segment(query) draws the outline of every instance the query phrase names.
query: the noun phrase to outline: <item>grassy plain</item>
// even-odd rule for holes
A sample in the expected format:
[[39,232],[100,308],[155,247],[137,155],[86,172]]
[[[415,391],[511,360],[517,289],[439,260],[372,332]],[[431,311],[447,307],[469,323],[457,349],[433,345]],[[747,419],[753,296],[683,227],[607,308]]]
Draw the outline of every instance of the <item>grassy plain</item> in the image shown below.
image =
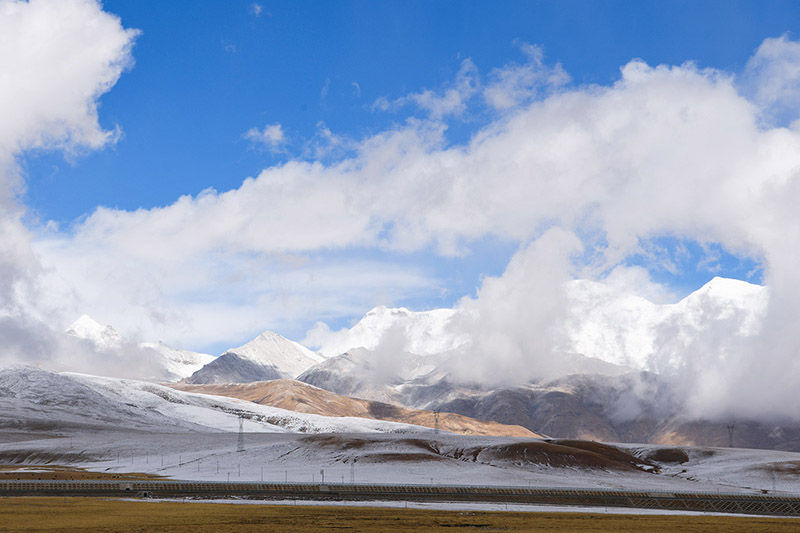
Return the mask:
[[0,465],[0,480],[117,480],[153,480],[160,479],[164,477],[151,474],[141,473],[113,473],[93,472],[81,468],[52,465]]
[[343,507],[251,505],[123,501],[86,498],[0,498],[0,532],[40,531],[61,532],[81,531],[85,533],[122,531],[129,532],[255,532],[274,531],[289,532],[343,531],[393,532],[406,531],[465,531],[472,530],[518,532],[612,531],[617,532],[720,532],[731,533],[760,531],[781,532],[800,531],[800,519],[700,516],[613,515],[600,514],[436,511],[429,510]]

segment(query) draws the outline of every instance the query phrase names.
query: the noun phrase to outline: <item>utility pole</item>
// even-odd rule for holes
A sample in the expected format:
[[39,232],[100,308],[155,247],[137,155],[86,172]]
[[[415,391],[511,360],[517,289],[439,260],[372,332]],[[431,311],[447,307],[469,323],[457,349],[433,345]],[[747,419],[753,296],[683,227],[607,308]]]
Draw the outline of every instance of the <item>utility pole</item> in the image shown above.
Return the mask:
[[243,424],[244,416],[240,414],[239,419],[239,428],[237,446],[237,452],[245,452],[244,439]]
[[437,408],[435,411],[434,409],[434,432],[435,434],[439,434],[439,416],[440,412]]

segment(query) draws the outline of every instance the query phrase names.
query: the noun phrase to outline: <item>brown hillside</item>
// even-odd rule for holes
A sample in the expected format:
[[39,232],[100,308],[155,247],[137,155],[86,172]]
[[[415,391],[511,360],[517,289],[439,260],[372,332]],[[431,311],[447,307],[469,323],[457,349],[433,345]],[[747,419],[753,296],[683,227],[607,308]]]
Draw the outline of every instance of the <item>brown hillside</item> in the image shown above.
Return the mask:
[[[433,428],[435,424],[434,412],[412,409],[385,403],[363,400],[340,395],[300,382],[288,379],[246,383],[192,385],[181,383],[172,383],[168,385],[179,390],[230,397],[304,413],[341,417],[357,417],[418,425]],[[459,434],[537,438],[541,436],[520,426],[480,420],[457,414],[441,412],[439,416],[439,426],[441,430]]]

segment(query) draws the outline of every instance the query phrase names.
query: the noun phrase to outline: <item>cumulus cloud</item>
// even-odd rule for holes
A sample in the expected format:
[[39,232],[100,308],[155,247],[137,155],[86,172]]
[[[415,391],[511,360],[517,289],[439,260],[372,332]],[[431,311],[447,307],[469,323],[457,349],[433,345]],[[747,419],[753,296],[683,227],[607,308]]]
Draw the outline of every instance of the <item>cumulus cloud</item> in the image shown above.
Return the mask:
[[264,147],[269,150],[275,152],[281,149],[287,140],[282,127],[279,123],[265,125],[263,129],[253,127],[243,134],[243,138],[258,146]]
[[55,361],[66,357],[57,335],[45,324],[54,322],[61,304],[48,298],[40,280],[44,272],[37,255],[31,247],[32,236],[22,222],[26,210],[17,201],[24,187],[24,176],[16,161],[27,149],[59,150],[71,156],[102,147],[117,140],[119,131],[102,129],[98,121],[98,99],[114,85],[123,71],[132,66],[131,48],[138,32],[123,28],[118,18],[103,12],[99,3],[89,0],[33,0],[29,2],[6,0],[0,3],[0,112],[3,118],[0,124],[0,323],[0,338],[4,347],[0,361]]
[[117,130],[106,131],[98,124],[97,99],[115,84],[121,73],[132,65],[131,46],[138,32],[121,28],[118,19],[101,11],[95,1],[59,1],[36,0],[29,2],[6,0],[0,4],[0,72],[4,72],[0,95],[0,108],[4,119],[0,130],[0,161],[5,181],[18,176],[11,166],[13,157],[31,148],[60,149],[72,153],[86,149],[97,149],[116,139]]
[[540,237],[517,252],[511,259],[502,276],[485,278],[475,297],[464,297],[456,307],[457,312],[451,326],[455,331],[470,332],[471,342],[466,351],[471,357],[466,365],[462,359],[451,370],[460,379],[474,382],[519,384],[536,377],[556,375],[565,370],[565,360],[557,357],[553,349],[562,343],[560,323],[567,303],[563,284],[570,278],[572,258],[582,250],[582,243],[573,233],[558,228],[548,230]]

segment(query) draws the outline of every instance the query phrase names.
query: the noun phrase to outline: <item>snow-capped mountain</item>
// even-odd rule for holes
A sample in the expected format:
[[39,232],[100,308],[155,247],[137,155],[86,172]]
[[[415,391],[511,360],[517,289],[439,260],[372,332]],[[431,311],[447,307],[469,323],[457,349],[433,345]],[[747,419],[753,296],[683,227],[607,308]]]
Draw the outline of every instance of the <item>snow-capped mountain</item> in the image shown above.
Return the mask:
[[239,383],[287,378],[294,378],[309,368],[325,360],[325,357],[308,349],[296,342],[287,339],[276,333],[267,331],[242,346],[229,349],[219,357],[194,373],[185,380],[189,383],[198,384],[229,383]]
[[717,277],[675,304],[656,304],[632,294],[622,292],[601,283],[585,280],[578,280],[567,283],[568,315],[564,324],[566,343],[558,348],[566,352],[578,353],[616,364],[625,365],[640,369],[648,369],[650,358],[660,353],[666,357],[673,356],[702,337],[704,332],[712,330],[722,337],[731,338],[752,336],[757,333],[768,302],[768,288],[742,281]]
[[148,367],[152,375],[145,376],[153,380],[176,381],[187,377],[215,359],[211,355],[173,348],[161,342],[154,343],[148,342],[138,344],[124,338],[110,325],[103,326],[87,315],[83,315],[72,324],[66,331],[67,335],[92,344],[95,350],[103,353],[109,358],[119,359],[120,365],[124,365],[126,359],[136,358],[128,362],[130,366]]
[[264,365],[272,365],[278,370],[287,374],[291,377],[295,377],[310,367],[325,360],[323,356],[314,352],[294,341],[289,340],[274,332],[266,331],[251,341],[239,347],[227,349],[226,353],[234,353],[242,357]]
[[[702,337],[703,332],[712,331],[729,338],[744,337],[757,333],[769,296],[767,288],[742,281],[716,277],[696,291],[674,304],[655,304],[645,299],[602,283],[586,280],[576,280],[566,283],[564,289],[567,300],[565,317],[559,322],[561,343],[554,347],[555,351],[567,354],[578,354],[610,363],[642,370],[658,370],[650,367],[651,358],[656,355],[670,356],[667,351],[677,353]],[[414,312],[401,308],[375,307],[350,329],[329,333],[318,351],[330,357],[346,353],[355,348],[374,350],[382,345],[423,356],[452,352],[457,349],[469,350],[470,331],[457,330],[459,308]]]
[[90,341],[99,349],[112,349],[119,346],[122,341],[120,334],[111,325],[103,326],[87,315],[84,314],[75,321],[65,332],[69,335],[78,338]]
[[160,341],[156,343],[146,342],[141,344],[142,347],[151,349],[162,355],[166,361],[165,365],[168,372],[177,377],[177,379],[183,379],[190,376],[195,372],[216,359],[215,357],[209,354],[195,352],[187,350],[174,348]]

